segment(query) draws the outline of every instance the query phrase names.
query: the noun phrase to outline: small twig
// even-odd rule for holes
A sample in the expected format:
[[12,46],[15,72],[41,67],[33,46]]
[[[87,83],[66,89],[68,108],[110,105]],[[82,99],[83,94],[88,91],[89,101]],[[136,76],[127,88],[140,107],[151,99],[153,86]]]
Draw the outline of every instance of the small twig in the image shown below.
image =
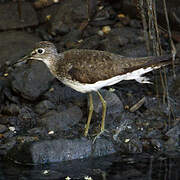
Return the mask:
[[172,61],[173,71],[174,79],[176,77],[175,70],[174,71],[175,66],[174,61],[175,63],[176,49],[174,43],[172,39],[172,34],[170,29],[169,20],[167,12],[167,8],[165,0],[163,0],[163,3],[165,15],[167,24],[168,32],[169,37],[172,50],[171,49],[172,55]]
[[154,22],[156,33],[156,40],[157,38],[156,45],[156,53],[158,56],[162,55],[162,49],[160,39],[159,30],[157,21],[156,6],[155,2],[154,0],[152,6],[153,12]]
[[130,108],[130,112],[134,112],[138,110],[144,103],[146,98],[144,96],[142,99],[135,104]]
[[139,3],[141,11],[141,15],[143,26],[144,37],[146,42],[146,47],[148,55],[151,55],[150,50],[150,40],[148,34],[148,29],[146,20],[145,15],[144,4],[143,0],[140,0]]
[[18,2],[17,7],[18,11],[19,19],[22,20],[22,15],[21,4],[21,0],[18,0],[17,4]]

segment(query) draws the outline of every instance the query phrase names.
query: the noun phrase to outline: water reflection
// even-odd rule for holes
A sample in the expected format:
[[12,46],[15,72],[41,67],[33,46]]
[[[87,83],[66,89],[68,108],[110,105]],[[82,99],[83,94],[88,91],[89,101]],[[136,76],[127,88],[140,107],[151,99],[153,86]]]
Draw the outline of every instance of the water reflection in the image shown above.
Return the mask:
[[112,155],[101,158],[85,160],[77,160],[68,162],[58,163],[43,165],[24,165],[16,164],[9,162],[0,161],[0,180],[12,180],[16,179],[21,180],[60,180],[69,177],[72,179],[81,179],[79,180],[87,179],[91,177],[94,180],[180,180],[180,171],[179,173],[180,165],[180,158],[179,154],[163,155],[135,154],[137,155],[124,155],[116,153]]

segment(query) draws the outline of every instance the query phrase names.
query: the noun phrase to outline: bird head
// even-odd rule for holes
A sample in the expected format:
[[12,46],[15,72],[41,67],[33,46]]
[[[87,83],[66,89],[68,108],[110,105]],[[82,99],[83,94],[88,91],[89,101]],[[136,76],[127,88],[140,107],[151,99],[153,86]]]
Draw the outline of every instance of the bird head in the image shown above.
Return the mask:
[[16,63],[22,62],[30,59],[31,60],[37,60],[42,61],[48,66],[50,66],[51,65],[58,55],[58,53],[56,48],[54,44],[48,41],[43,41],[38,43],[37,43],[35,47],[31,53],[18,61]]

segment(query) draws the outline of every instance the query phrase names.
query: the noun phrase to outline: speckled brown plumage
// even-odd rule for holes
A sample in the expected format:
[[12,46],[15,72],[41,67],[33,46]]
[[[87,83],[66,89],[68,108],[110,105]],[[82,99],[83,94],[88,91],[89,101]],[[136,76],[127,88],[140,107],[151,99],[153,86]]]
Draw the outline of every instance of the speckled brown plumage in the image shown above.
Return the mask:
[[64,77],[81,82],[82,83],[87,83],[91,84],[101,80],[105,80],[113,77],[119,75],[125,74],[132,71],[142,67],[147,68],[145,67],[153,66],[166,61],[166,60],[170,58],[169,56],[165,56],[160,58],[158,57],[153,57],[135,58],[125,57],[107,52],[102,51],[90,50],[82,50],[74,49],[61,53],[64,55],[59,58],[59,60],[56,65],[56,74],[60,77]]

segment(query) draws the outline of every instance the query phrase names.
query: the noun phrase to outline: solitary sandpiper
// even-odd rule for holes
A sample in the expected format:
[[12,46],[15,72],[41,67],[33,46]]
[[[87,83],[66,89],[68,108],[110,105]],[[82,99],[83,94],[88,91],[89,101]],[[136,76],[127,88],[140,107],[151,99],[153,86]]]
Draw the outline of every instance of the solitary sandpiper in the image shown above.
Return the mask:
[[47,66],[52,74],[59,80],[66,85],[82,93],[89,93],[89,113],[87,123],[85,129],[84,135],[87,136],[93,111],[93,101],[91,92],[96,91],[102,103],[103,110],[102,111],[102,115],[101,128],[100,133],[102,133],[105,129],[106,103],[102,96],[98,90],[106,86],[110,86],[119,82],[123,80],[135,80],[141,83],[150,83],[146,77],[142,77],[142,75],[153,70],[169,64],[171,63],[171,55],[160,56],[140,57],[136,58],[130,57],[126,57],[108,52],[95,50],[75,49],[70,50],[60,53],[58,53],[56,48],[54,44],[50,42],[46,41],[41,42],[37,43],[35,48],[29,55],[22,59],[17,62],[20,62],[29,59],[38,60],[43,61]]

